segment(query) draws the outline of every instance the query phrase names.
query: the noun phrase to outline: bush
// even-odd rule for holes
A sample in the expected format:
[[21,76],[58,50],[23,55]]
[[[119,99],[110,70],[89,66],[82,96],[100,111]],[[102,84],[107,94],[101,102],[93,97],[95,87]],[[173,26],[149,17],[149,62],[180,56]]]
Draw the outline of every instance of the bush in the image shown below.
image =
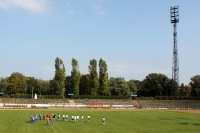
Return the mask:
[[42,94],[41,99],[62,99],[64,98],[58,95],[43,95]]
[[140,100],[155,100],[155,98],[153,97],[144,97],[142,96],[135,99]]
[[[149,97],[145,97],[141,96],[139,97],[134,97],[134,99],[139,100],[198,100],[198,97],[194,97],[188,96],[190,97],[182,96],[163,96]],[[128,96],[121,96],[123,95],[116,96],[118,95],[110,96],[104,96],[96,95],[98,96],[88,95],[76,95],[78,96],[69,97],[67,98],[78,99],[122,99],[122,100],[126,99],[130,99],[130,97]],[[27,98],[31,99],[32,97],[32,95],[30,94],[23,94],[17,93],[15,94],[7,95],[7,94],[3,97],[8,98]],[[64,98],[58,95],[41,95],[43,96],[38,95],[38,99],[62,99]]]
[[76,95],[78,96],[74,96],[70,98],[77,99],[125,99],[123,98],[129,99],[127,97],[121,96],[102,96],[96,95],[98,96],[88,95]]
[[11,98],[22,98],[23,97],[22,94],[18,93],[14,94],[11,94]]

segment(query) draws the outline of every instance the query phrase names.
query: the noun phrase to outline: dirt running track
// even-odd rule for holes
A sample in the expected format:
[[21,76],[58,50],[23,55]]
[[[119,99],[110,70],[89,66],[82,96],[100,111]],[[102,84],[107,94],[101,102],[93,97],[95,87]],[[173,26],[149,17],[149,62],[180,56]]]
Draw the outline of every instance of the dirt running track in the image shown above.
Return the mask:
[[173,111],[182,112],[195,114],[200,114],[200,110],[171,110]]

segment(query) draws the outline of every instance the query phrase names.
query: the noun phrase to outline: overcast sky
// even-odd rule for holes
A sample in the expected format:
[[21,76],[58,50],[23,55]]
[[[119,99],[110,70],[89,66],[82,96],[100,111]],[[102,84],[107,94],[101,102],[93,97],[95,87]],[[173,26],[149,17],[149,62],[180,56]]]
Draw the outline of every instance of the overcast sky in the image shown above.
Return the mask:
[[66,75],[71,75],[71,61],[73,57],[78,61],[81,74],[88,74],[88,69],[89,61],[93,59],[99,60],[101,58],[107,62],[109,77],[123,77],[127,80],[133,79],[142,80],[150,73],[160,73],[164,74],[170,78],[172,77],[173,26],[170,22],[170,6],[179,6],[180,21],[177,25],[179,66],[179,75],[180,83],[189,84],[191,76],[200,75],[200,63],[199,59],[200,55],[200,0],[109,0],[0,0],[0,77],[5,77],[9,76],[14,72],[19,72],[27,76],[49,80],[53,78],[55,70],[54,66],[56,57],[62,58],[66,68]]

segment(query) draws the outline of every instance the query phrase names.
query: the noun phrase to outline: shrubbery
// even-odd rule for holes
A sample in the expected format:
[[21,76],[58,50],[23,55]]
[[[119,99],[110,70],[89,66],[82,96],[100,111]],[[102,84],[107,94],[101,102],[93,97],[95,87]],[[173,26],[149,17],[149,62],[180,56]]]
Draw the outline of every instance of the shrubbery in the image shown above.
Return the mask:
[[72,97],[70,98],[77,99],[122,99],[126,98],[127,100],[127,97],[121,96],[99,96],[85,95],[79,95],[77,96]]
[[158,96],[154,97],[138,97],[135,99],[140,100],[198,100],[198,97],[193,97],[179,96]]
[[[198,100],[198,97],[194,97],[178,96],[164,96],[148,97],[144,97],[140,96],[142,97],[132,97],[132,99],[141,100]],[[68,97],[64,97],[65,98],[74,99],[130,99],[130,97],[128,96],[101,96],[85,95],[76,95],[78,96]],[[32,97],[32,95],[30,94],[25,94],[15,93],[17,94],[6,95],[3,97],[8,98],[26,98],[31,99]],[[64,98],[62,97],[57,95],[37,95],[37,98],[40,99],[62,99]]]

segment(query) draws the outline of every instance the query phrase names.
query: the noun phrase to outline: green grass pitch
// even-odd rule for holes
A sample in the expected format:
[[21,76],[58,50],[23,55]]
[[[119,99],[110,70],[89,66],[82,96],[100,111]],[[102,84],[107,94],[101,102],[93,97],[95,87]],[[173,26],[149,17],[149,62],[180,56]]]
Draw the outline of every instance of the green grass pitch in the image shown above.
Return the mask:
[[[68,109],[70,110],[64,109],[38,109],[28,110],[30,109],[24,110],[8,110],[0,109],[0,133],[200,133],[200,114],[194,114],[164,110],[143,110],[137,109],[133,110],[131,109],[127,110],[111,109]],[[62,120],[58,121],[57,118],[54,122],[54,126],[50,125],[46,125],[46,120],[39,120],[33,124],[29,122],[31,114],[35,114],[38,113],[51,113],[49,114],[55,113],[56,115],[61,114],[61,120],[63,114],[68,114],[69,118],[68,122]],[[83,114],[85,122],[81,122],[75,123],[71,122],[71,115],[78,115],[81,117]],[[106,117],[106,123],[104,126],[102,123],[102,117]],[[91,117],[90,123],[87,122],[87,115],[90,115]]]

